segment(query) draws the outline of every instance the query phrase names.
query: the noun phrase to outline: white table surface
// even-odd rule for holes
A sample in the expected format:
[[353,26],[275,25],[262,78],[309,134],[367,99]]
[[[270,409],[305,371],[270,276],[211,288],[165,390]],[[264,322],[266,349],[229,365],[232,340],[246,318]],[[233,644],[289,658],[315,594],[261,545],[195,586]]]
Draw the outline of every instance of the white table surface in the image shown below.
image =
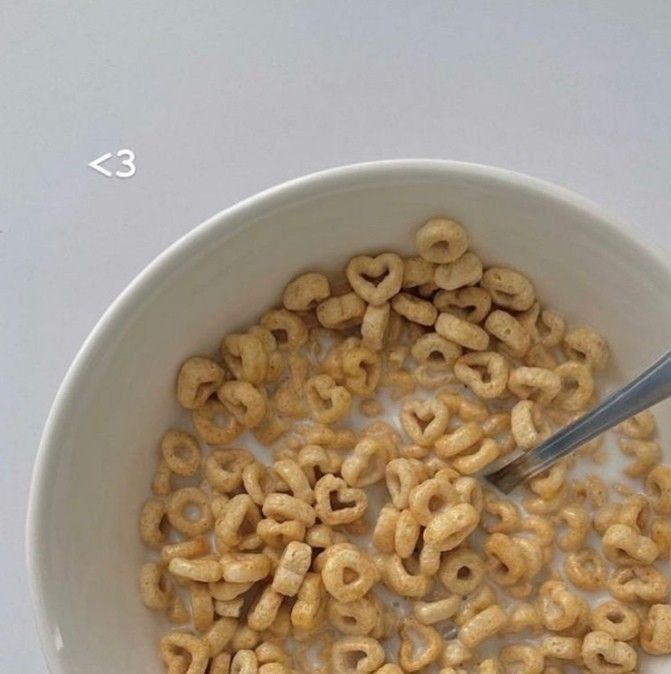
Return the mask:
[[[508,167],[562,184],[596,200],[624,218],[638,237],[671,250],[671,136],[668,129],[671,106],[671,4],[667,0],[403,2],[305,1],[185,2],[154,0],[112,2],[7,0],[0,10],[0,423],[0,521],[2,528],[0,598],[0,672],[45,672],[32,619],[24,558],[24,527],[29,480],[42,425],[61,378],[81,343],[105,308],[132,278],[165,247],[211,214],[267,186],[326,167],[365,160],[399,157],[453,158]],[[131,179],[105,178],[86,165],[97,156],[124,148],[135,151],[137,172]]]

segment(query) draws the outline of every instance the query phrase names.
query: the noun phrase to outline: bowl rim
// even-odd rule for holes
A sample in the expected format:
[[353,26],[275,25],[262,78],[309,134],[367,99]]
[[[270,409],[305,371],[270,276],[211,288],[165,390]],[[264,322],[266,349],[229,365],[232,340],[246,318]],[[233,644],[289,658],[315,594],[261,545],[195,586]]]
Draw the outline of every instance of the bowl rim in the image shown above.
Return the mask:
[[296,200],[347,181],[363,178],[419,175],[423,173],[448,174],[489,179],[560,201],[590,216],[598,229],[617,237],[624,243],[637,248],[671,278],[671,261],[648,243],[637,238],[625,222],[594,202],[570,190],[541,179],[507,169],[476,163],[450,160],[413,158],[380,160],[345,165],[318,171],[274,185],[223,209],[186,233],[169,246],[137,274],[104,312],[78,350],[58,389],[44,425],[33,468],[28,499],[25,546],[29,585],[34,618],[48,671],[52,674],[68,674],[55,646],[47,609],[48,599],[40,568],[44,561],[39,545],[46,522],[47,509],[45,484],[56,457],[57,447],[53,441],[68,418],[63,413],[87,371],[87,362],[92,358],[97,346],[132,307],[135,297],[147,290],[174,266],[213,236],[221,236],[221,231],[227,229],[227,221],[247,211],[268,210],[277,202]]

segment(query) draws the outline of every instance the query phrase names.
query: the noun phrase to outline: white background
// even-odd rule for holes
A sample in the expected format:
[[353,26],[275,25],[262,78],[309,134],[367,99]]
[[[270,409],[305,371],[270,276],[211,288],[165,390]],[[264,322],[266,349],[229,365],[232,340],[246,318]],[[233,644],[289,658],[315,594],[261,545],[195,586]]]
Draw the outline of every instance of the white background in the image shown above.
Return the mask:
[[[671,248],[671,139],[668,126],[671,107],[671,4],[667,0],[398,2],[202,1],[153,0],[108,2],[5,0],[0,9],[0,458],[0,671],[44,672],[29,604],[23,548],[24,524],[29,480],[41,428],[56,389],[82,340],[114,297],[162,249],[211,214],[267,186],[325,167],[377,158],[409,157],[453,158],[508,167],[553,181],[589,196],[630,222],[632,233],[652,244]],[[99,155],[128,147],[136,152],[137,174],[129,180],[105,178],[86,166]]]

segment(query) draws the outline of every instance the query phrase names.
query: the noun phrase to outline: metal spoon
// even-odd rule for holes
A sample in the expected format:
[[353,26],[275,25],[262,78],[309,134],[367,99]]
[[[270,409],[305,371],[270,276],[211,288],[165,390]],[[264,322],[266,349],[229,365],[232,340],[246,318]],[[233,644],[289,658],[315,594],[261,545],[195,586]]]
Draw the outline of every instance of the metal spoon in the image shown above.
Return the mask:
[[503,493],[508,493],[525,480],[540,473],[583,444],[628,418],[671,396],[671,352],[670,350],[640,375],[626,386],[607,397],[604,401],[587,414],[562,429],[537,447],[513,460],[498,470],[484,477]]

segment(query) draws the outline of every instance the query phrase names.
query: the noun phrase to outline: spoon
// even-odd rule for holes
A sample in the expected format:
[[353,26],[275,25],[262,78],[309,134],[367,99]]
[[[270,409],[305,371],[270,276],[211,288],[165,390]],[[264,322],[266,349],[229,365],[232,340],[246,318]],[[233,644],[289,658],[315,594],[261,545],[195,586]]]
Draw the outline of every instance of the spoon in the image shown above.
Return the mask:
[[671,351],[668,351],[652,365],[627,385],[609,396],[587,414],[568,425],[532,450],[520,456],[494,472],[484,476],[487,480],[501,491],[507,494],[524,481],[546,470],[556,462],[590,440],[628,418],[671,396]]

